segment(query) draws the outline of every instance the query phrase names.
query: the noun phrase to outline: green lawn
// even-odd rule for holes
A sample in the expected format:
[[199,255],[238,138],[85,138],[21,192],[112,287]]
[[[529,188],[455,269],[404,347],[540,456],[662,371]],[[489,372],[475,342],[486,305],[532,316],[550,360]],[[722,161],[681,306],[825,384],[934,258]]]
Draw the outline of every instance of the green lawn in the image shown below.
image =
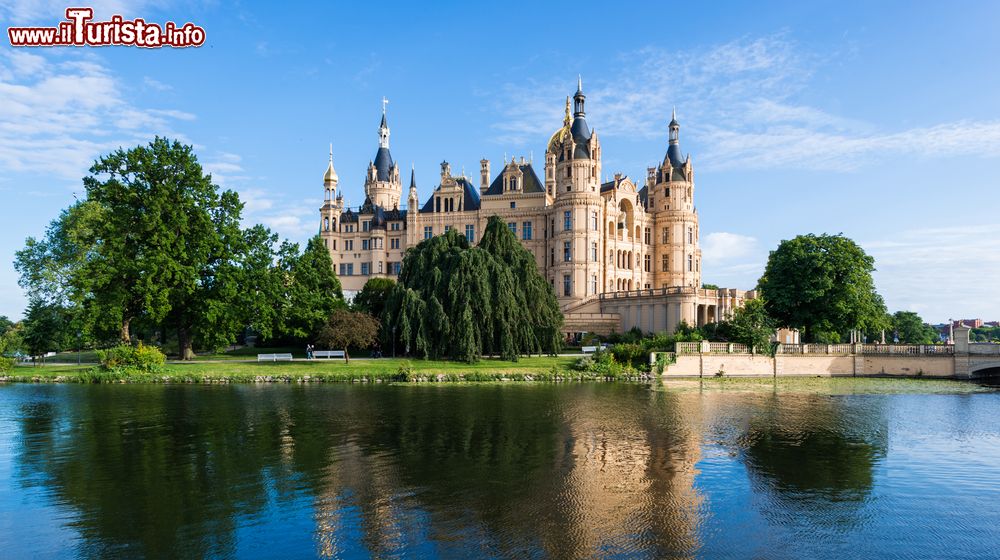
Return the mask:
[[[514,362],[486,358],[475,364],[446,361],[391,359],[354,359],[349,364],[341,360],[325,360],[282,362],[215,362],[195,361],[187,363],[170,362],[156,374],[133,374],[121,375],[98,371],[92,366],[79,367],[75,365],[19,366],[7,376],[13,381],[35,381],[99,382],[126,381],[149,382],[175,381],[180,382],[212,382],[295,381],[306,378],[323,381],[384,381],[425,380],[474,381],[548,379],[580,375],[569,368],[576,360],[571,357],[527,357]],[[401,366],[408,366],[407,375],[400,376]]]

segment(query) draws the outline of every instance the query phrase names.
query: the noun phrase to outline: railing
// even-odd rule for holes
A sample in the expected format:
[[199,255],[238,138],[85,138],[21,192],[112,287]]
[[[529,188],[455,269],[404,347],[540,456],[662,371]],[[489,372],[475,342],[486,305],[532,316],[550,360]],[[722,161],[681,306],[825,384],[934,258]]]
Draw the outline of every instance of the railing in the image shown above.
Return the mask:
[[[791,355],[886,355],[906,356],[927,355],[954,355],[954,345],[843,344],[779,344],[776,350],[776,354]],[[697,354],[701,353],[720,354],[750,354],[749,348],[745,344],[717,342],[677,342],[676,347],[676,354]],[[1000,354],[1000,345],[991,345],[997,347],[995,353]],[[975,353],[986,353],[984,349]]]
[[988,343],[969,343],[969,351],[971,354],[986,355],[1000,355],[1000,344]]
[[676,354],[696,354],[700,353],[701,343],[699,342],[677,342],[675,346]]
[[599,294],[599,299],[604,300],[610,300],[623,298],[646,297],[673,295],[692,295],[707,298],[732,297],[741,297],[750,299],[755,296],[756,292],[725,288],[717,289],[719,290],[698,288],[691,286],[676,286],[664,288],[653,288],[633,290],[611,291]]

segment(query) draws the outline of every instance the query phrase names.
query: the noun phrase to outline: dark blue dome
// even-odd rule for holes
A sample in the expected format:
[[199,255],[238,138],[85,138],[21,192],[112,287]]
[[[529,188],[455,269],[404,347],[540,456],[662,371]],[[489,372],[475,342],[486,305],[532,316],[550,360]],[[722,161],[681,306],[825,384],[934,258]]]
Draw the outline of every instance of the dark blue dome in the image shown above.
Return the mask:
[[675,143],[669,145],[667,153],[667,157],[672,167],[678,167],[683,166],[684,162],[684,158],[682,155],[679,145]]
[[388,148],[380,147],[374,161],[374,165],[376,169],[378,181],[389,181],[391,177],[391,171],[393,167],[393,162]]

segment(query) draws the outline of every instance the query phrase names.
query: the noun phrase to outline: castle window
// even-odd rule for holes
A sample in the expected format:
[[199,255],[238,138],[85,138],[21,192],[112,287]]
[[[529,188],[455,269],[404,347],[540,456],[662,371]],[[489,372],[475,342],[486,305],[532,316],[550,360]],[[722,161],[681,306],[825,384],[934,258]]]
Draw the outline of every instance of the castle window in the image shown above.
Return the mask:
[[564,214],[564,230],[570,230],[571,228],[571,212],[569,211],[565,211]]
[[452,229],[452,226],[448,225],[446,225],[444,230],[446,234],[447,233]]
[[670,188],[668,187],[667,186],[664,190],[664,196],[669,198],[670,194]]
[[401,263],[399,262],[390,262],[389,267],[391,274],[396,275],[398,276],[401,270]]
[[696,270],[700,272],[700,259],[698,259],[695,264]]
[[400,239],[398,238],[391,238],[390,241],[390,248],[393,249],[399,249],[400,247]]
[[693,271],[693,257],[689,253],[688,258],[688,272]]
[[429,239],[433,237],[433,230],[432,226],[425,226],[424,229],[424,240]]
[[516,222],[511,222],[507,224],[511,232],[516,236],[517,230]]
[[362,230],[363,232],[367,232],[370,230],[370,226],[371,222],[366,220],[367,221],[362,222],[362,226],[363,226]]
[[339,275],[341,276],[345,276],[346,274],[346,264],[342,262],[339,266]]
[[363,239],[362,242],[362,250],[369,250],[371,246],[371,241],[368,239]]
[[345,250],[348,251],[353,251],[353,240],[345,240]]
[[553,266],[555,262],[555,255],[554,248],[553,246],[550,250],[550,266]]
[[651,228],[647,227],[644,230],[644,243],[648,245],[649,244],[651,243]]
[[353,264],[354,263],[347,263],[346,266],[346,275],[349,276],[353,276],[354,271]]
[[383,273],[383,261],[379,261],[378,264],[378,273],[381,274]]
[[598,259],[598,243],[596,242],[592,242],[591,245],[592,260],[596,262]]
[[334,239],[332,241],[332,250],[335,251],[337,250],[337,241],[338,240]]
[[361,275],[366,276],[370,274],[371,265],[372,264],[368,262],[365,262],[361,263]]
[[522,239],[527,241],[532,239],[532,233],[533,235],[532,226],[532,222],[528,221],[522,223]]
[[326,231],[330,231],[330,222],[329,218],[324,218],[324,230]]
[[593,294],[597,294],[598,284],[597,275],[595,274],[596,275],[592,275],[591,284],[591,293]]
[[475,227],[471,224],[467,224],[465,228],[465,236],[467,240],[470,244],[475,242]]
[[510,207],[511,209],[515,209],[516,207],[516,201],[511,201],[510,203]]
[[662,230],[662,243],[666,244],[667,243],[669,242],[669,227],[663,227]]
[[567,171],[566,176],[567,178],[571,178],[571,167],[567,166],[566,171]]
[[571,259],[571,242],[565,240],[564,245],[564,262],[569,262]]
[[571,277],[568,275],[563,275],[563,286],[564,296],[571,296]]
[[663,255],[662,256],[661,261],[662,272],[669,272],[669,256],[665,254]]
[[595,231],[599,230],[598,229],[598,214],[596,211],[592,211],[591,215],[592,229]]
[[687,230],[688,236],[688,242],[689,244],[693,244],[694,240],[693,232],[693,228],[688,226]]
[[649,255],[645,255],[644,258],[644,271],[647,272],[651,272],[651,256]]

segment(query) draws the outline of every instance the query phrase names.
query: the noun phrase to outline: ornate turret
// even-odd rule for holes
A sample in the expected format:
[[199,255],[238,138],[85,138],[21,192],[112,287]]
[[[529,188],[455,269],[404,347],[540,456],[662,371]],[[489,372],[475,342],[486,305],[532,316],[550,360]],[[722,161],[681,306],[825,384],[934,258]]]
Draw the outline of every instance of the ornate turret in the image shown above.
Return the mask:
[[365,187],[366,196],[376,205],[385,208],[398,207],[401,196],[401,185],[398,168],[394,162],[389,149],[389,141],[390,131],[387,124],[386,107],[388,100],[383,97],[381,119],[378,131],[379,139],[379,146],[374,160],[370,162],[366,178]]

